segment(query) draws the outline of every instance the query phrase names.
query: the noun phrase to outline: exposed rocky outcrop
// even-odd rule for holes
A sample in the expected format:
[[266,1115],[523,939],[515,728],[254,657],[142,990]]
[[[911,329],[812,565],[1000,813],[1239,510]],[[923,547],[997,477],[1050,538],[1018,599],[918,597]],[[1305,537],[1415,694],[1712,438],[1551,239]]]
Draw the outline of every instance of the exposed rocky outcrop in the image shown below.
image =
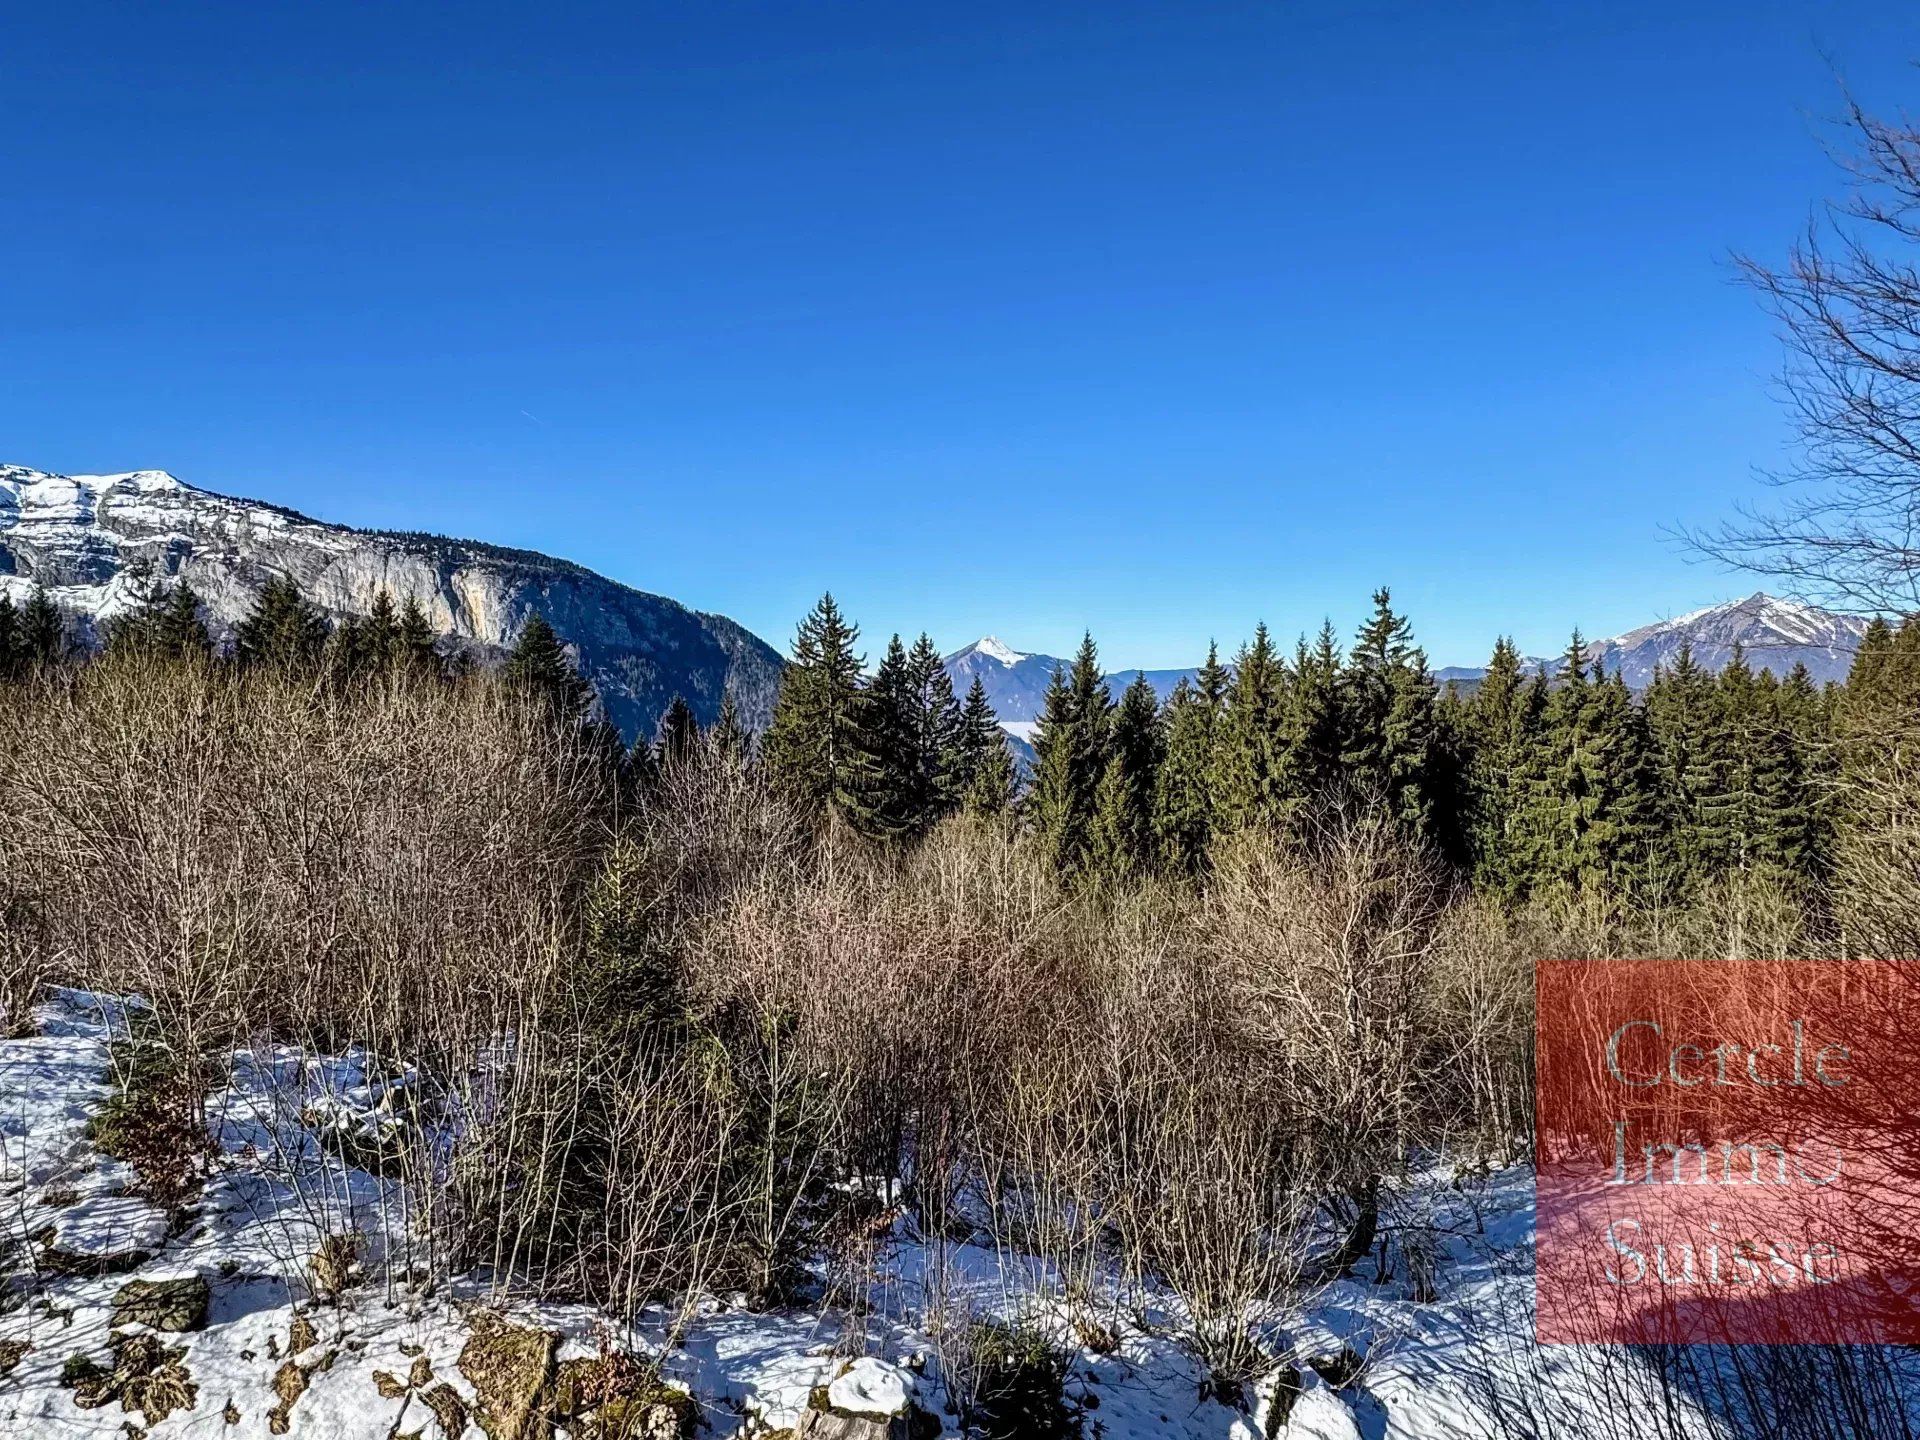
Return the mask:
[[224,632],[248,612],[266,579],[291,578],[311,600],[336,616],[365,614],[384,590],[397,605],[412,597],[450,641],[484,662],[503,654],[532,614],[543,615],[574,649],[582,674],[595,685],[611,719],[629,735],[651,729],[676,694],[685,697],[703,723],[713,720],[729,687],[749,724],[759,729],[769,718],[781,660],[771,647],[731,620],[630,588],[569,562],[526,551],[430,535],[364,531],[318,522],[281,507],[204,492],[157,470],[95,476],[65,476],[0,464],[0,590],[20,601],[35,582],[44,585],[89,634],[133,603],[150,579],[185,578],[204,599],[215,632]]

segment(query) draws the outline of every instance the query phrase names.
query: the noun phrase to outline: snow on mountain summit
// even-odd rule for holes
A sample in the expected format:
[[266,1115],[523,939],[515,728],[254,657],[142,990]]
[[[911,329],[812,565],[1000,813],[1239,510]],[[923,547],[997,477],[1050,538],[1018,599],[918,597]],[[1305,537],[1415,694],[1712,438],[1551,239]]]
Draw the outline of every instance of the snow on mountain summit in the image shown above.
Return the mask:
[[1751,666],[1784,676],[1797,664],[1805,664],[1815,683],[1843,680],[1868,623],[1867,617],[1825,610],[1809,603],[1759,593],[1630,630],[1619,636],[1593,642],[1584,649],[1588,661],[1623,675],[1630,687],[1651,684],[1656,667],[1673,663],[1683,645],[1690,646],[1695,663],[1713,672],[1725,667],[1737,646]]
[[1026,654],[1015,651],[994,636],[988,635],[974,642],[967,650],[987,657],[998,662],[1004,666],[1011,667],[1028,658]]
[[0,463],[0,593],[19,603],[41,586],[86,636],[138,603],[149,585],[182,579],[194,586],[216,635],[229,633],[271,578],[288,578],[331,617],[366,615],[383,593],[396,605],[413,599],[451,647],[484,661],[511,645],[531,614],[542,614],[572,646],[583,674],[594,685],[611,719],[630,735],[649,734],[675,695],[685,698],[703,723],[711,723],[729,690],[751,726],[766,725],[781,662],[773,650],[734,622],[616,582],[564,560],[480,542],[427,535],[364,531],[314,520],[286,507],[200,490],[161,470],[65,475]]

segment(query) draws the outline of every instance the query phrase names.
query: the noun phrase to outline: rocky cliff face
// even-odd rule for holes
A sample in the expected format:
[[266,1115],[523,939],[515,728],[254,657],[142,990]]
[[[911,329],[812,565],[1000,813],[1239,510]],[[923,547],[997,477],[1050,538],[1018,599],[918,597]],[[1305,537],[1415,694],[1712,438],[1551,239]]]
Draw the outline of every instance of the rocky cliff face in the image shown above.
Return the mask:
[[249,610],[267,578],[291,578],[312,601],[335,616],[365,614],[384,590],[397,605],[413,597],[440,630],[484,660],[504,652],[531,614],[543,615],[574,649],[581,673],[595,686],[611,718],[629,737],[652,728],[675,695],[683,695],[703,722],[711,721],[730,688],[748,723],[761,728],[769,719],[781,661],[772,648],[733,621],[619,584],[580,566],[531,552],[429,535],[361,531],[325,524],[276,506],[203,492],[159,470],[95,476],[60,476],[16,466],[0,466],[0,590],[20,600],[40,583],[88,634],[135,602],[147,580],[183,577],[205,601],[215,632],[226,631]]

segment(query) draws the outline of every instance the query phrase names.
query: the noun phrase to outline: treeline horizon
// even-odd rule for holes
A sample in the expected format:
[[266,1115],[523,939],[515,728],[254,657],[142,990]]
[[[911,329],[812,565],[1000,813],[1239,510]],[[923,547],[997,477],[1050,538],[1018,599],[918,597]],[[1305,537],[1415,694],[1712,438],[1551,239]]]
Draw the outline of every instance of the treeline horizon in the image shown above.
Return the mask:
[[[1091,635],[1053,673],[1032,741],[1036,761],[1025,786],[978,676],[960,698],[936,646],[924,632],[911,647],[896,633],[869,674],[855,626],[827,594],[798,626],[767,732],[750,734],[730,693],[705,731],[680,697],[628,747],[601,717],[560,636],[541,616],[530,616],[502,668],[589,732],[635,790],[706,734],[815,823],[833,819],[878,842],[909,843],[954,812],[1001,819],[1026,831],[1061,876],[1092,881],[1204,876],[1221,838],[1248,828],[1299,837],[1326,813],[1384,812],[1407,840],[1494,896],[1581,895],[1618,903],[1681,903],[1728,876],[1759,875],[1814,901],[1831,879],[1836,831],[1860,778],[1848,755],[1915,699],[1920,628],[1872,622],[1845,683],[1816,684],[1802,663],[1782,677],[1750,665],[1740,648],[1716,675],[1695,662],[1686,644],[1639,694],[1585,655],[1576,630],[1558,674],[1526,670],[1516,646],[1503,636],[1474,690],[1435,681],[1411,627],[1383,589],[1348,647],[1329,624],[1284,655],[1263,623],[1226,663],[1215,644],[1192,680],[1182,677],[1163,702],[1140,673],[1115,696]],[[240,666],[311,670],[345,683],[395,667],[453,672],[470,662],[445,653],[418,602],[378,595],[368,615],[332,621],[288,580],[272,579],[224,647],[216,645],[191,586],[148,583],[138,605],[104,625],[99,650],[216,657]],[[64,615],[39,586],[23,608],[0,595],[0,676],[83,657]]]

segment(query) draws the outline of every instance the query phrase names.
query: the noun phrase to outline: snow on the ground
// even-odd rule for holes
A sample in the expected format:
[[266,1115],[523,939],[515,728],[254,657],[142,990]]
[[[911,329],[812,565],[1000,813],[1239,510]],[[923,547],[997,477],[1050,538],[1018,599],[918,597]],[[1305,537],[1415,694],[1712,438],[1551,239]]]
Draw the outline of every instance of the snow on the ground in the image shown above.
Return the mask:
[[[380,1073],[363,1054],[323,1061],[272,1046],[234,1056],[230,1080],[207,1103],[220,1158],[190,1219],[172,1229],[154,1208],[123,1193],[133,1176],[90,1145],[85,1124],[107,1095],[108,1044],[125,1013],[83,992],[61,992],[39,1012],[39,1034],[0,1044],[0,1238],[19,1260],[54,1246],[109,1264],[136,1257],[121,1273],[64,1273],[18,1264],[0,1314],[0,1436],[105,1438],[146,1422],[117,1403],[81,1410],[60,1377],[75,1356],[112,1363],[113,1299],[130,1279],[204,1279],[211,1302],[204,1328],[161,1335],[196,1386],[194,1402],[146,1428],[151,1437],[309,1435],[334,1440],[385,1440],[394,1434],[440,1434],[422,1397],[439,1384],[471,1403],[474,1392],[455,1364],[484,1291],[477,1283],[409,1289],[404,1261],[410,1198],[341,1159],[382,1138],[395,1096],[413,1077]],[[1531,1346],[1531,1181],[1523,1170],[1469,1180],[1437,1169],[1402,1188],[1387,1218],[1393,1245],[1423,1258],[1378,1284],[1367,1265],[1276,1325],[1301,1360],[1332,1359],[1348,1348],[1367,1360],[1359,1379],[1324,1379],[1309,1367],[1278,1440],[1415,1440],[1498,1435],[1487,1414],[1487,1385],[1552,1386],[1556,1403],[1577,1411],[1590,1378],[1576,1357]],[[759,1313],[711,1296],[686,1314],[649,1313],[636,1329],[640,1349],[670,1345],[661,1372],[696,1398],[707,1436],[748,1436],[797,1424],[816,1386],[853,1409],[942,1408],[940,1318],[971,1314],[1048,1323],[1067,1339],[1059,1279],[1036,1261],[971,1243],[923,1241],[903,1217],[878,1240],[867,1304],[858,1318],[826,1308]],[[1070,1340],[1069,1396],[1082,1403],[1089,1440],[1258,1440],[1268,1434],[1269,1390],[1242,1412],[1207,1395],[1203,1369],[1172,1339],[1169,1307],[1149,1304],[1099,1313],[1099,1353]],[[336,1304],[314,1301],[306,1264],[323,1238],[347,1224],[364,1236],[366,1266],[394,1278],[360,1284]],[[609,1321],[584,1306],[517,1307],[515,1318],[559,1332],[562,1359],[593,1355]],[[1431,1297],[1414,1295],[1413,1269],[1430,1276]]]

